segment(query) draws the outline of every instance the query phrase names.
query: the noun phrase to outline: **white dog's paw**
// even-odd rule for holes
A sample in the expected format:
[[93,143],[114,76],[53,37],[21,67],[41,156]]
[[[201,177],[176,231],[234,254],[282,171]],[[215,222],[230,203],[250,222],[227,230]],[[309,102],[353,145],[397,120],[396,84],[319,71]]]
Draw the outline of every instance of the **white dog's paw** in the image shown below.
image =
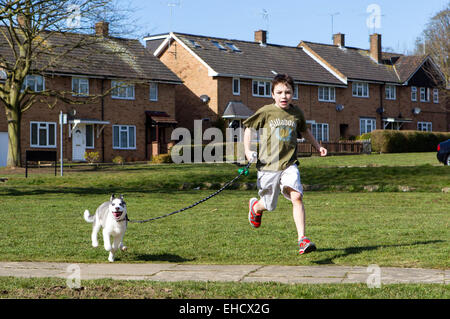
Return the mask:
[[95,248],[99,247],[98,246],[98,242],[92,242],[92,246]]
[[109,262],[114,262],[114,255],[110,252],[108,259]]
[[109,252],[113,249],[112,248],[111,245],[106,245],[105,243],[104,248],[105,250]]

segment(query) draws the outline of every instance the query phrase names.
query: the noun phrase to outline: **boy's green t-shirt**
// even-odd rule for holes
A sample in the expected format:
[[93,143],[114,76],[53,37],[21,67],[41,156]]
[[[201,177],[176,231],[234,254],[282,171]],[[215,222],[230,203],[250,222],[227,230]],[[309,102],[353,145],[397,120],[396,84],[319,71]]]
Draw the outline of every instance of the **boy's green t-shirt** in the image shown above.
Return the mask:
[[294,163],[298,164],[297,157],[297,138],[301,138],[301,133],[307,130],[305,118],[303,113],[298,107],[291,104],[288,109],[282,109],[274,104],[270,104],[262,107],[253,115],[242,123],[247,127],[256,130],[259,134],[259,141],[258,160],[256,165],[258,170],[271,171],[278,171],[283,170]]

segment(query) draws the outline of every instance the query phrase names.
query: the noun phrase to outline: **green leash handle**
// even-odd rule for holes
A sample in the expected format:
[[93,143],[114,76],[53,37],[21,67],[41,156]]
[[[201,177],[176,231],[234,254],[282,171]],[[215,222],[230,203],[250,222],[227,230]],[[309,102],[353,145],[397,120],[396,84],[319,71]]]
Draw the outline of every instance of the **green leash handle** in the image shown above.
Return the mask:
[[257,158],[257,153],[255,152],[253,152],[252,156],[252,160],[244,167],[239,169],[238,172],[241,175],[248,176],[249,174],[249,168],[252,162],[253,163]]

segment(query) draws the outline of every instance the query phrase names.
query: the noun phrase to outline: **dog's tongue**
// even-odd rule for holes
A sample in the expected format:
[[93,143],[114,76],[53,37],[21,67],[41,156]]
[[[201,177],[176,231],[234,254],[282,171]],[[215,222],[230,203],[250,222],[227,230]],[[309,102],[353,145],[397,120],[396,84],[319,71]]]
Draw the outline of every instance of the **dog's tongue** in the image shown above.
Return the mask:
[[119,218],[121,216],[122,212],[113,212],[113,215],[116,217],[114,218]]

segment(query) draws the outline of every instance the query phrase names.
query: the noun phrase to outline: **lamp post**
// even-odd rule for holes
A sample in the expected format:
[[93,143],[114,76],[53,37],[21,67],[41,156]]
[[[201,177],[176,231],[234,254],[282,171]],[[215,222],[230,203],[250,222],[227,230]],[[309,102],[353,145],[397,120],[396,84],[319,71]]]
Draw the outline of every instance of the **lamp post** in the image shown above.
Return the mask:
[[60,113],[59,117],[60,131],[60,176],[63,176],[63,125],[66,124],[67,124],[67,114],[63,114],[61,110]]

